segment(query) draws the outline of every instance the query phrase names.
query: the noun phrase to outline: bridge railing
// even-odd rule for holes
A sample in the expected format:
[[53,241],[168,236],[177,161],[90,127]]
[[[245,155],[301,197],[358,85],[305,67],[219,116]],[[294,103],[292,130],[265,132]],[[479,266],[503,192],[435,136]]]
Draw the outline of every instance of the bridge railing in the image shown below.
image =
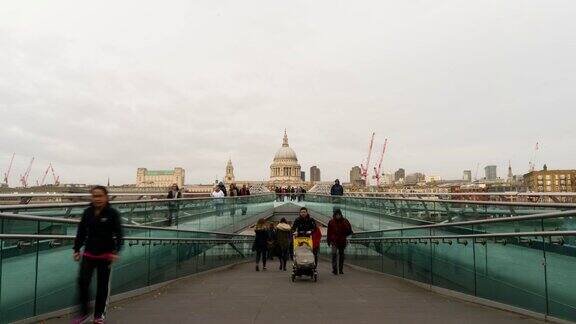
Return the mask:
[[446,289],[477,298],[472,300],[483,302],[492,301],[504,308],[516,307],[522,312],[529,311],[542,316],[576,321],[576,283],[573,279],[573,270],[576,266],[576,210],[518,217],[470,221],[447,224],[435,224],[357,233],[350,238],[349,261],[353,264],[425,284],[432,289]]
[[345,196],[341,197],[309,193],[304,196],[303,204],[311,210],[324,215],[332,215],[334,209],[339,208],[357,230],[367,231],[439,223],[447,223],[487,219],[516,217],[571,210],[576,210],[576,204],[568,203],[541,203],[519,202],[483,201],[468,200],[412,198],[392,197],[357,197]]
[[[49,233],[34,231],[27,233],[0,233],[0,323],[9,323],[28,318],[31,322],[57,314],[70,312],[75,303],[78,264],[72,260],[72,245],[78,220],[49,217],[6,214],[0,214],[1,221],[15,223],[30,223],[34,226],[14,226],[18,228],[45,228],[39,224],[46,222],[59,229]],[[244,235],[216,232],[197,231],[135,225],[124,225],[125,237],[120,261],[113,265],[111,295],[120,295],[137,291],[178,278],[224,265],[244,260],[252,255],[251,249],[253,237]]]
[[[120,211],[123,222],[127,224],[202,230],[215,231],[227,228],[231,231],[246,226],[246,221],[273,209],[274,194],[261,194],[249,196],[218,198],[186,198],[173,200],[169,199],[144,200],[136,201],[111,201],[112,206]],[[36,216],[79,219],[85,209],[90,203],[82,203],[50,204],[18,205],[0,205],[0,212]],[[6,227],[12,224],[1,224],[2,233],[6,233]],[[18,231],[27,231],[27,229],[21,229]]]

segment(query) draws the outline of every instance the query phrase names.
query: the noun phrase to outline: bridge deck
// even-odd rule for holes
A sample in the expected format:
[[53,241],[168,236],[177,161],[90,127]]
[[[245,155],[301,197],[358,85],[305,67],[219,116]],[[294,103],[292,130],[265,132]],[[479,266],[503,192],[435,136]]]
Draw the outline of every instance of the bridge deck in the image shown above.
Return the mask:
[[[320,268],[320,281],[316,283],[306,281],[290,282],[288,272],[279,272],[275,259],[270,263],[266,272],[255,272],[252,263],[237,265],[225,270],[181,280],[156,292],[113,304],[108,315],[108,322],[117,323],[299,323],[469,323],[544,323],[526,317],[438,295],[401,280],[373,273],[346,268],[343,276],[330,275],[328,264],[323,261]],[[50,320],[49,323],[70,323],[68,318]]]

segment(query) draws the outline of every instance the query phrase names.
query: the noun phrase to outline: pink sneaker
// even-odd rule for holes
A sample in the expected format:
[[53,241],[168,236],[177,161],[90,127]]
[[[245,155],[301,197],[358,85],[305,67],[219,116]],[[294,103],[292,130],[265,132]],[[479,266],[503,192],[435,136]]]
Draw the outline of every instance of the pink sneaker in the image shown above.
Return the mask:
[[105,317],[98,317],[94,319],[93,324],[103,324],[105,323],[104,318]]

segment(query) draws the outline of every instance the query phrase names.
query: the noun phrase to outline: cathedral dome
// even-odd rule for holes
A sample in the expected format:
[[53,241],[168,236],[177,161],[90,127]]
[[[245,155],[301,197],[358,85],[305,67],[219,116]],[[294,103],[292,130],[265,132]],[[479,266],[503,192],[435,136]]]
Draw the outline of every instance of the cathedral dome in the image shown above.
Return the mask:
[[273,162],[270,167],[271,172],[270,175],[270,180],[276,185],[293,185],[301,183],[301,167],[298,163],[297,155],[293,149],[289,147],[287,133],[285,132],[282,146],[275,154]]
[[283,160],[292,160],[297,161],[297,157],[295,152],[294,151],[294,150],[289,147],[281,147],[277,152],[274,158],[274,161]]
[[287,134],[285,133],[282,147],[278,150],[274,158],[274,161],[285,160],[291,160],[295,162],[297,162],[297,156],[295,152],[292,148],[289,147]]

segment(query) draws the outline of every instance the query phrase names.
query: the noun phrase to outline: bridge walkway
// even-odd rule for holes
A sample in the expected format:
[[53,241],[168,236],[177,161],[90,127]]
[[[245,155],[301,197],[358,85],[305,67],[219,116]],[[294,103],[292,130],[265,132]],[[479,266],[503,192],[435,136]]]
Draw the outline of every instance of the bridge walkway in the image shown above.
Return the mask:
[[[524,316],[458,300],[431,292],[402,280],[379,274],[346,267],[344,276],[333,276],[326,261],[321,262],[319,283],[304,280],[293,283],[289,280],[289,272],[279,272],[277,259],[269,263],[267,272],[255,272],[252,263],[238,264],[224,270],[199,275],[180,280],[155,292],[112,304],[109,310],[107,323],[304,323],[459,323],[473,324],[478,323],[545,323]],[[69,316],[48,321],[53,324],[69,323]]]

